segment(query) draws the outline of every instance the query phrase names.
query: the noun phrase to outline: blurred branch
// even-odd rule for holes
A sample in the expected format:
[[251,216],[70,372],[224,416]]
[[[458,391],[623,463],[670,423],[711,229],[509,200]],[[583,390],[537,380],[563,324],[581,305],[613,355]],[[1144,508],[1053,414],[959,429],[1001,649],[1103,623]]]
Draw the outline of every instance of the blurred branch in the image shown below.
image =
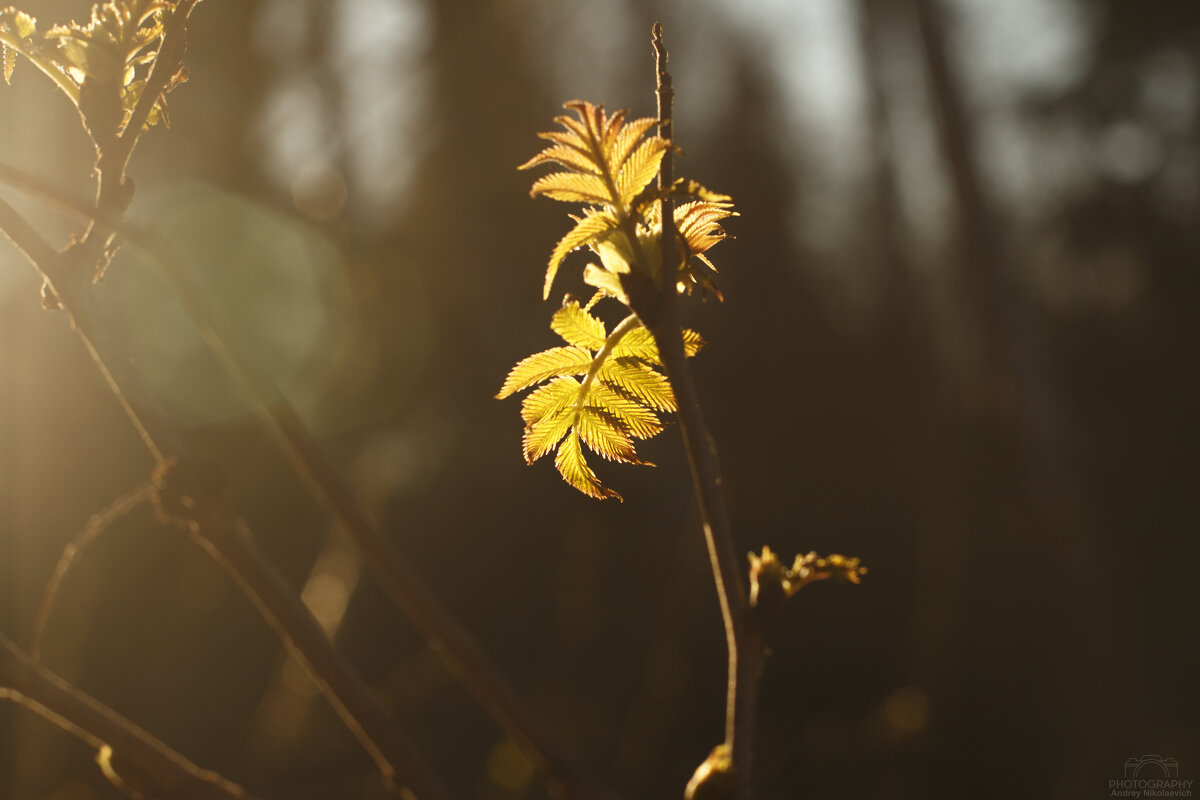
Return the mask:
[[156,472],[154,502],[161,519],[183,526],[235,581],[313,678],[350,731],[357,737],[388,782],[400,781],[412,788],[421,799],[435,800],[449,796],[414,745],[393,724],[372,692],[334,647],[316,619],[256,547],[248,527],[235,514],[229,502],[229,493],[222,474],[215,468],[190,460],[166,464]]
[[30,261],[37,265],[45,265],[56,264],[60,259],[60,254],[16,209],[0,198],[0,229],[15,247]]
[[963,101],[963,93],[951,64],[940,13],[935,0],[912,0],[920,29],[930,90],[937,114],[940,141],[948,166],[961,233],[960,246],[964,248],[964,277],[972,314],[977,321],[973,334],[976,346],[982,347],[985,373],[997,369],[1000,359],[999,333],[1002,327],[1005,288],[1002,276],[1003,269],[997,233],[987,203],[973,149],[973,134]]
[[44,590],[35,621],[31,656],[35,664],[39,662],[49,617],[60,587],[68,571],[83,550],[114,522],[134,510],[151,496],[153,484],[145,483],[130,493],[118,498],[102,511],[92,515],[83,529],[64,549]]
[[115,214],[109,213],[12,166],[0,162],[0,179],[38,196],[86,220],[94,220],[149,256],[176,288],[176,296],[208,346],[238,387],[252,398],[271,437],[312,494],[347,531],[388,596],[504,732],[568,796],[591,797],[599,792],[573,759],[569,757],[466,630],[445,609],[418,574],[400,556],[374,523],[346,482],[319,447],[292,406],[270,382],[256,376],[221,335],[220,311],[205,300],[206,293],[173,253],[169,243]]
[[116,761],[116,772],[127,771],[126,779],[131,779],[133,774],[153,788],[156,796],[194,798],[198,800],[255,800],[240,787],[212,771],[201,769],[142,729],[38,665],[4,636],[0,634],[0,696],[22,705],[97,750],[98,754],[111,753],[106,762]]
[[[428,770],[419,758],[413,758],[413,749],[387,721],[385,712],[356,673],[338,655],[305,606],[239,528],[235,536],[230,527],[211,524],[194,531],[200,538],[210,532],[224,537],[205,546],[227,568],[289,646],[299,650],[327,698],[371,754],[387,780],[397,777],[422,787],[436,787],[426,779]],[[35,252],[41,260],[33,262],[53,288],[54,294],[137,430],[162,469],[171,463],[167,457],[183,457],[186,449],[165,416],[147,409],[135,408],[124,389],[124,381],[139,381],[138,373],[127,367],[119,380],[106,366],[112,362],[130,367],[127,359],[120,358],[119,349],[104,336],[111,349],[103,354],[93,345],[94,334],[106,332],[90,315],[81,310],[88,307],[88,282],[79,280],[79,271],[63,273],[63,254],[53,250],[12,208],[0,199],[0,227],[28,257]],[[428,792],[428,797],[441,797],[445,794],[435,789]]]
[[[104,92],[119,91],[108,84],[85,84],[79,104],[85,127],[96,145],[98,193],[94,208],[81,209],[89,220],[85,236],[58,252],[12,207],[0,199],[0,227],[44,278],[43,301],[47,307],[63,309],[161,471],[186,452],[178,432],[147,391],[142,391],[142,378],[111,334],[112,328],[94,306],[89,278],[100,274],[114,252],[113,239],[121,227],[120,218],[132,196],[133,185],[125,180],[124,171],[133,147],[157,99],[182,68],[186,18],[197,0],[183,0],[164,22],[163,38],[149,81],[121,139],[111,118],[88,109],[103,109]],[[415,749],[391,724],[381,706],[357,674],[343,661],[304,605],[250,541],[246,530],[227,519],[218,518],[188,528],[199,537],[215,536],[204,545],[227,568],[283,638],[309,668],[332,705],[369,752],[390,784],[396,777],[416,787],[426,798],[446,796]],[[57,194],[38,181],[17,181],[44,194]],[[80,205],[67,195],[55,197],[63,205]],[[106,229],[107,235],[95,237],[93,233]]]
[[[70,250],[60,252],[51,245],[11,206],[0,198],[0,230],[35,267],[44,280],[43,305],[65,308],[74,329],[149,452],[158,464],[165,459],[160,443],[165,443],[172,449],[181,448],[178,437],[151,399],[152,395],[142,390],[142,381],[127,360],[120,357],[103,323],[97,325],[86,291],[86,282],[73,279],[68,263]],[[138,400],[138,408],[131,399],[135,395]]]

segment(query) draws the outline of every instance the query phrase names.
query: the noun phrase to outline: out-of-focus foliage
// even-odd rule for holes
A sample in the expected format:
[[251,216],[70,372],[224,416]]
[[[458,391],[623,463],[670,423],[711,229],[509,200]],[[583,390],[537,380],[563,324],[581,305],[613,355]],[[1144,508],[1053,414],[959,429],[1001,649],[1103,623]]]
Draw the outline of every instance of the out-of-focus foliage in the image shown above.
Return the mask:
[[[21,55],[48,76],[78,106],[83,86],[88,81],[104,86],[119,85],[122,110],[121,127],[127,123],[146,87],[146,74],[153,63],[162,40],[164,15],[174,12],[179,3],[168,0],[111,0],[93,7],[90,22],[53,25],[39,34],[36,19],[10,6],[0,11],[0,45],[5,82],[11,81],[17,55]],[[169,79],[147,118],[146,125],[151,126],[161,120],[169,124],[164,94],[188,79],[186,69],[180,67]]]

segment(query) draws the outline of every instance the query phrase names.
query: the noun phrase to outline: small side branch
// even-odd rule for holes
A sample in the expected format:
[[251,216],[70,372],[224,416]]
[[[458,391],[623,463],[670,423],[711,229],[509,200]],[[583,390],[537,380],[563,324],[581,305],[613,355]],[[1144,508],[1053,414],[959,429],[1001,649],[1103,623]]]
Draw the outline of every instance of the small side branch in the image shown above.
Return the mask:
[[224,478],[216,468],[194,461],[173,462],[156,471],[154,503],[161,519],[182,526],[225,569],[305,668],[348,728],[360,742],[389,784],[407,785],[420,800],[439,800],[449,795],[413,743],[393,724],[377,699],[346,660],[338,653],[316,619],[255,546],[249,529],[232,511]]
[[118,772],[125,771],[152,786],[155,796],[195,798],[199,800],[255,800],[245,790],[214,772],[200,768],[139,727],[35,663],[11,641],[0,634],[0,697],[21,704],[102,753],[111,753],[111,768]]
[[35,621],[31,657],[35,663],[40,663],[43,644],[51,612],[63,581],[80,553],[115,522],[133,511],[151,496],[153,486],[148,482],[128,494],[118,498],[102,511],[92,515],[83,529],[65,548],[44,590]]

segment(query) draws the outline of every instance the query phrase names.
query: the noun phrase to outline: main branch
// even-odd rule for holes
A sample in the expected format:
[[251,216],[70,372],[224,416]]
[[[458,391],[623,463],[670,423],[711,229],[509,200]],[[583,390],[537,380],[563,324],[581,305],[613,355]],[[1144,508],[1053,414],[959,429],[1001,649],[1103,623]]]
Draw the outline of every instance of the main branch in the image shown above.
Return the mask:
[[[668,149],[661,164],[658,186],[661,196],[663,282],[660,288],[658,311],[651,326],[666,373],[676,395],[680,431],[689,463],[726,635],[728,653],[725,746],[736,781],[736,797],[749,797],[753,738],[760,676],[765,653],[758,625],[751,609],[739,557],[735,548],[724,498],[717,449],[703,416],[696,387],[686,356],[682,338],[674,271],[681,261],[670,190],[674,180],[672,149]],[[673,87],[666,66],[668,57],[661,24],[654,24],[653,41],[656,58],[659,135],[671,142],[673,134]]]

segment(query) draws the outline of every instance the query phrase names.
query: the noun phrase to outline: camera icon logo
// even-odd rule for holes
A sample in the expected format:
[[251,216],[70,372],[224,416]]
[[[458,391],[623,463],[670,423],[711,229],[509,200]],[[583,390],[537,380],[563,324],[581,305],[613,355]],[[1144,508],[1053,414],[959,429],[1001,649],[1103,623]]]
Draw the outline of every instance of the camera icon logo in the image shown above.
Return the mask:
[[1129,758],[1125,763],[1125,778],[1151,777],[1172,778],[1178,778],[1178,762],[1173,758],[1165,758],[1159,755],[1144,755],[1139,758]]

